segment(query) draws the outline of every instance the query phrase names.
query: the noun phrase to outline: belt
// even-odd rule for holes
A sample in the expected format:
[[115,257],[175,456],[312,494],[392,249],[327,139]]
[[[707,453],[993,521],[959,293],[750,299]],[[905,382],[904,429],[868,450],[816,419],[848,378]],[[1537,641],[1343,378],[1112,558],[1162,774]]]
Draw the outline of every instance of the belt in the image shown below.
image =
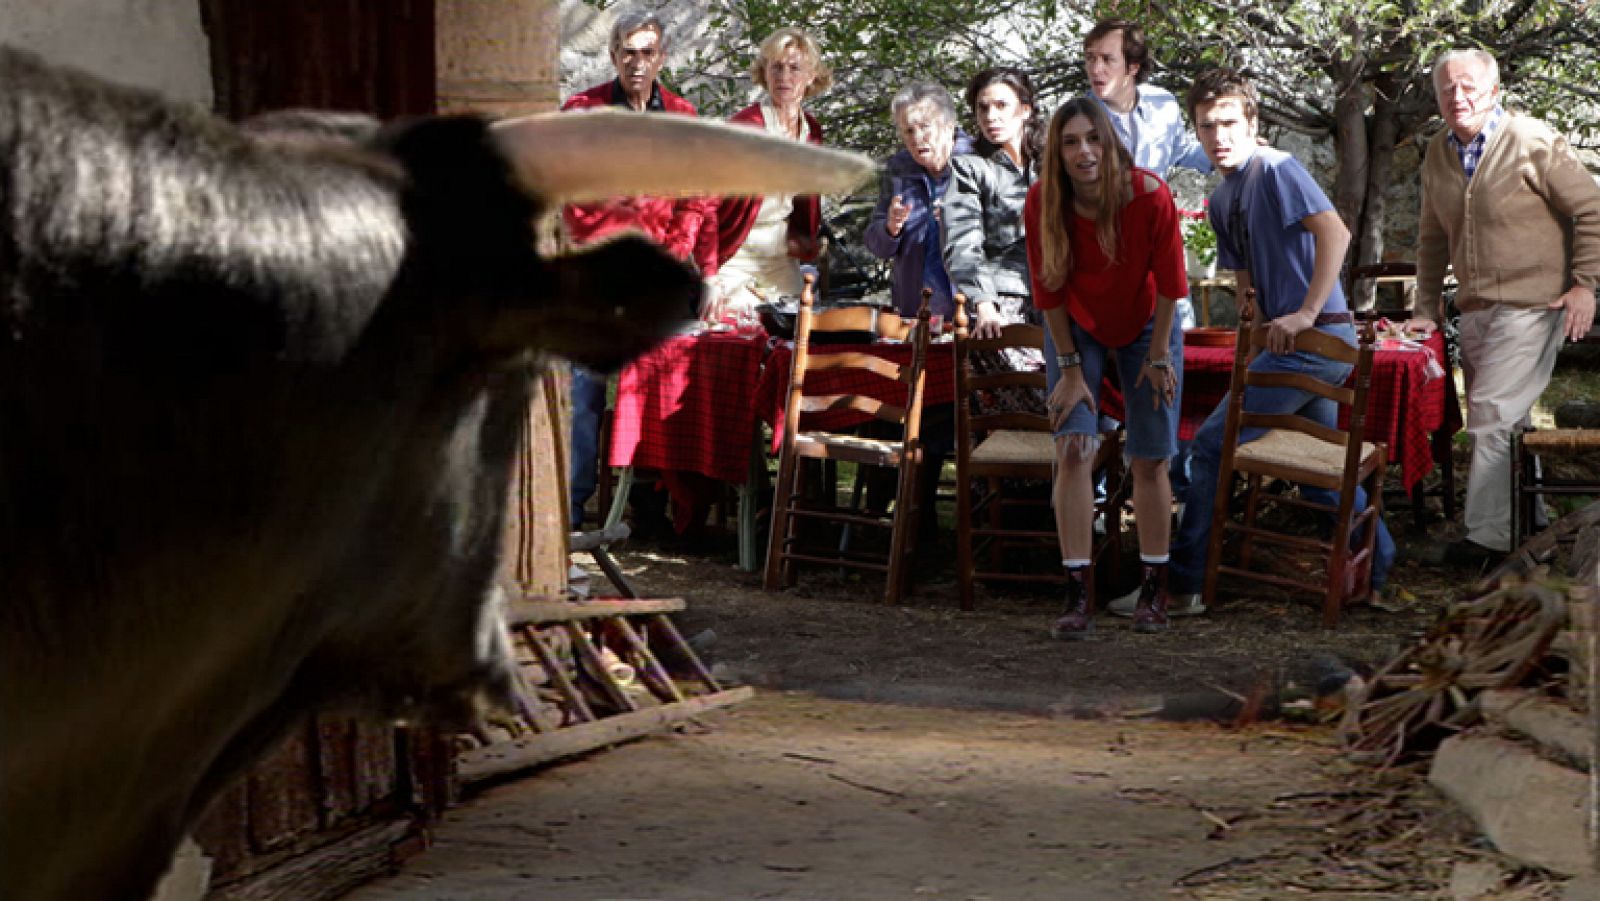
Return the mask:
[[1314,323],[1315,326],[1319,326],[1345,324],[1354,324],[1355,320],[1351,312],[1346,311],[1342,312],[1322,313],[1318,315]]

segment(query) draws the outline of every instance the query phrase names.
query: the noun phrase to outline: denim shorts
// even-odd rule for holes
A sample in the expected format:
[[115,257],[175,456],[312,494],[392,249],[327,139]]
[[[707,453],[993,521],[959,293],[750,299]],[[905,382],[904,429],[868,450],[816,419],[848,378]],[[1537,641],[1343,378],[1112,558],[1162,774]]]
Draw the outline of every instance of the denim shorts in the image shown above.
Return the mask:
[[[1175,321],[1171,329],[1168,357],[1178,381],[1173,404],[1164,404],[1157,408],[1152,405],[1159,394],[1150,382],[1137,383],[1152,338],[1153,319],[1134,341],[1120,348],[1107,348],[1073,322],[1071,326],[1075,346],[1082,359],[1083,376],[1097,407],[1108,357],[1114,359],[1125,402],[1125,455],[1132,459],[1166,459],[1176,455],[1182,388],[1183,333]],[[1077,434],[1095,435],[1099,433],[1099,417],[1081,401],[1070,413],[1064,425],[1056,431],[1057,436]],[[1047,330],[1045,352],[1048,391],[1052,391],[1060,377],[1053,342]]]

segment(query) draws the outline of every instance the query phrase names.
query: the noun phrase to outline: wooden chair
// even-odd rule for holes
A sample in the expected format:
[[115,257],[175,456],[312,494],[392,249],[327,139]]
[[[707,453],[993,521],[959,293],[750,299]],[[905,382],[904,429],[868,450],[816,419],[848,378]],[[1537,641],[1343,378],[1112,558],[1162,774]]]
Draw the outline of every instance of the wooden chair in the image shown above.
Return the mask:
[[1512,434],[1512,541],[1513,551],[1536,532],[1535,505],[1542,496],[1600,496],[1600,479],[1563,477],[1548,471],[1555,460],[1562,458],[1600,457],[1600,429],[1567,428],[1546,430],[1528,430]]
[[[1218,575],[1225,573],[1296,590],[1315,590],[1323,594],[1323,627],[1334,627],[1344,606],[1370,598],[1375,539],[1382,509],[1382,481],[1386,463],[1386,447],[1364,441],[1373,347],[1373,331],[1365,328],[1358,348],[1311,328],[1297,335],[1295,348],[1356,365],[1356,387],[1333,386],[1303,374],[1252,373],[1247,364],[1266,344],[1267,326],[1252,327],[1247,319],[1239,327],[1223,441],[1204,592],[1206,606],[1214,604]],[[1336,524],[1328,541],[1283,533],[1256,525],[1264,496],[1263,479],[1277,479],[1334,490],[1339,498],[1336,508],[1314,503],[1292,493],[1269,498],[1296,508],[1333,515]],[[1347,429],[1329,428],[1297,414],[1253,414],[1242,409],[1245,390],[1252,386],[1298,388],[1332,400],[1349,412]],[[1321,585],[1305,577],[1291,578],[1251,569],[1252,546],[1258,542],[1321,560]],[[1234,523],[1229,507],[1235,475],[1243,476],[1246,483],[1242,522]],[[1222,563],[1224,541],[1230,533],[1241,537],[1237,566]],[[1263,437],[1242,446],[1237,442],[1241,429],[1253,427],[1270,429]],[[1365,485],[1367,506],[1355,510],[1355,487]],[[1352,536],[1365,529],[1359,548],[1351,550]]]
[[[899,603],[907,583],[907,557],[914,546],[918,515],[917,471],[921,462],[920,429],[929,336],[927,291],[918,317],[910,320],[874,308],[852,307],[817,312],[813,311],[814,280],[808,277],[800,302],[785,416],[783,441],[775,490],[764,584],[768,591],[796,582],[798,561],[879,571],[886,574],[885,602]],[[808,500],[806,460],[853,462],[859,466],[887,467],[897,471],[898,492],[891,510],[881,515],[837,505],[834,486],[825,485],[818,500]],[[888,529],[890,538],[887,558],[876,559],[845,542],[830,547],[802,542],[801,520]],[[902,365],[865,351],[832,349],[826,354],[812,353],[810,343],[813,333],[867,332],[879,338],[910,341],[911,361]],[[897,437],[877,438],[807,429],[805,419],[809,414],[849,409],[894,426]],[[818,396],[806,394],[808,376],[831,370],[846,370],[897,395],[900,403],[889,403],[863,393]]]
[[[956,424],[957,570],[961,610],[973,609],[974,580],[1065,583],[1065,574],[1059,563],[1059,545],[1048,495],[1019,497],[1007,492],[1007,481],[1024,480],[1051,484],[1054,476],[1054,439],[1047,415],[1014,411],[973,414],[973,393],[1009,386],[1046,390],[1046,374],[1042,371],[974,372],[971,354],[1013,348],[1044,348],[1044,328],[1018,323],[1006,326],[998,339],[970,339],[965,296],[956,296]],[[1094,553],[1095,562],[1120,560],[1121,511],[1128,494],[1122,464],[1121,431],[1106,434],[1096,454],[1095,472],[1107,472],[1108,499],[1100,504],[1107,532]],[[1030,571],[1008,565],[1005,551],[1030,545],[1046,547],[1051,565],[1042,571]],[[973,480],[983,480],[986,488],[981,499],[974,499]],[[1018,523],[1016,514],[1032,508],[1040,514]]]

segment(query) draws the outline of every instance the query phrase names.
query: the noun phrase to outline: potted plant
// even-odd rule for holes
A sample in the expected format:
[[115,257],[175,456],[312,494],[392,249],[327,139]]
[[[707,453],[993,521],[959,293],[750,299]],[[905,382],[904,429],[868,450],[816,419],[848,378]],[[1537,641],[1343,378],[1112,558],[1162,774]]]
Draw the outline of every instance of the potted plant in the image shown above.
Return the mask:
[[1196,280],[1211,278],[1215,276],[1217,253],[1217,238],[1210,224],[1206,210],[1180,210],[1179,212],[1185,249],[1186,264],[1189,277]]

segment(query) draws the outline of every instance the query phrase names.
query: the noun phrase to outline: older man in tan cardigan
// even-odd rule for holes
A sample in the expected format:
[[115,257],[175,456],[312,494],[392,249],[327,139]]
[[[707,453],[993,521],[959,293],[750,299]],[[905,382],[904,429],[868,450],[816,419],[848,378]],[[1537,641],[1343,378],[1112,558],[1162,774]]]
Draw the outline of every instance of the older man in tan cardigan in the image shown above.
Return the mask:
[[1461,355],[1466,388],[1467,426],[1473,445],[1465,509],[1466,537],[1446,548],[1445,561],[1480,566],[1510,550],[1510,441],[1548,384],[1562,340],[1583,338],[1593,324],[1596,286],[1600,283],[1600,190],[1564,138],[1538,120],[1506,111],[1499,103],[1499,71],[1494,58],[1481,50],[1454,50],[1435,60],[1433,77],[1440,113],[1448,127],[1428,145],[1422,176],[1423,195],[1418,258],[1418,302],[1413,325],[1430,328],[1443,320],[1441,285],[1448,265],[1458,280]]

